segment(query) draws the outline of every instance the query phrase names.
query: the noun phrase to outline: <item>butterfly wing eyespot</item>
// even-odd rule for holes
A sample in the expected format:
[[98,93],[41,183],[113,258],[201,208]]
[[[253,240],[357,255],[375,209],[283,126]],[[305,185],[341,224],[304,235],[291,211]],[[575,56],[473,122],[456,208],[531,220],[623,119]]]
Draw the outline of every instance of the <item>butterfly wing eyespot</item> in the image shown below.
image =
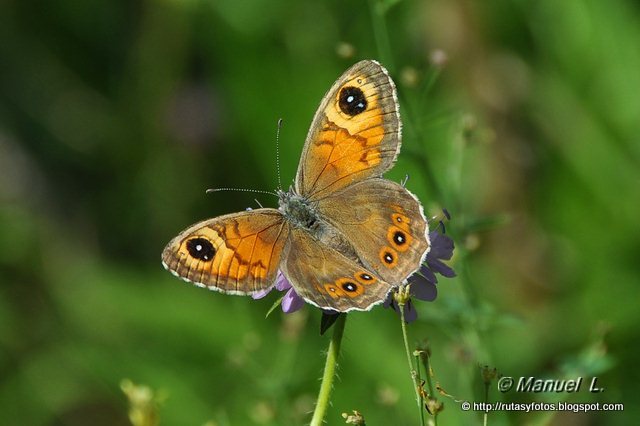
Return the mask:
[[204,262],[208,262],[213,260],[216,254],[216,249],[213,244],[208,238],[200,236],[195,236],[197,237],[190,238],[185,241],[185,247],[187,252],[194,258],[200,260]]
[[366,111],[368,104],[365,93],[359,87],[349,86],[343,86],[338,93],[338,104],[340,112],[352,117],[362,113],[362,112]]
[[374,276],[369,273],[365,271],[359,271],[354,274],[355,279],[360,283],[364,285],[369,285],[374,284],[377,280]]
[[333,283],[327,283],[322,286],[322,288],[325,293],[329,295],[332,299],[337,299],[345,296],[345,292],[338,286],[337,286]]
[[311,199],[318,199],[358,181],[381,175],[393,165],[400,147],[400,122],[395,85],[384,68],[375,61],[361,61],[346,71],[336,82],[324,97],[312,122],[303,151],[296,178],[295,186],[298,193]]
[[338,288],[341,289],[345,296],[352,298],[361,295],[365,291],[365,287],[356,280],[350,277],[342,277],[334,281],[334,285]]
[[232,294],[249,294],[266,289],[273,285],[279,265],[282,251],[288,235],[288,224],[281,213],[274,209],[259,209],[250,211],[227,215],[201,222],[194,225],[182,232],[165,247],[162,257],[164,266],[177,276],[197,285]]
[[402,211],[402,207],[395,205],[390,205],[389,207],[396,212],[391,214],[392,223],[393,223],[398,227],[405,231],[409,232],[410,228],[410,219],[406,216],[402,214],[398,213],[398,211]]
[[332,283],[327,283],[322,286],[320,290],[327,293],[331,297],[335,299],[342,297],[354,298],[363,294],[365,290],[364,286],[356,281],[350,278],[339,278]]
[[398,263],[398,256],[397,252],[393,249],[387,246],[383,246],[379,252],[379,256],[381,264],[385,267],[391,269],[396,267]]
[[388,226],[387,235],[387,240],[390,245],[396,250],[400,252],[404,252],[410,249],[413,239],[411,235],[408,230],[399,227],[394,225]]

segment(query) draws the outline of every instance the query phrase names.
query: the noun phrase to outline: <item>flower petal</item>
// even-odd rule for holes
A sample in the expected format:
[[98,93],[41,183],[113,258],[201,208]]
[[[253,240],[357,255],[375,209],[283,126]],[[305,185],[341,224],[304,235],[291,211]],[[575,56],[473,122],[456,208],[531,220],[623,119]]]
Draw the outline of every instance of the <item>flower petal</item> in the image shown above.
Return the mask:
[[446,277],[451,278],[457,275],[453,269],[437,259],[431,259],[427,258],[427,263],[430,269],[434,272],[436,272]]
[[255,300],[263,298],[268,294],[270,293],[273,288],[274,287],[270,287],[270,288],[262,290],[252,294],[251,297]]
[[278,271],[276,279],[275,288],[280,291],[284,291],[289,289],[293,287],[292,286],[288,280],[281,271]]
[[290,288],[285,295],[283,299],[281,304],[283,312],[287,313],[291,313],[296,311],[300,309],[304,306],[304,300],[297,294],[293,288]]
[[406,323],[410,323],[416,320],[418,316],[417,312],[411,300],[408,300],[406,304],[405,303],[404,314],[404,319]]
[[451,259],[454,249],[454,244],[452,239],[447,236],[436,231],[431,231],[429,235],[431,243],[431,248],[426,258],[436,258],[440,259],[447,260]]
[[437,278],[433,271],[431,270],[427,264],[423,264],[420,269],[419,272],[426,280],[434,284],[438,282]]
[[408,280],[411,284],[410,290],[410,294],[414,297],[424,301],[432,301],[436,299],[437,295],[437,288],[435,284],[424,277],[418,274],[413,274]]

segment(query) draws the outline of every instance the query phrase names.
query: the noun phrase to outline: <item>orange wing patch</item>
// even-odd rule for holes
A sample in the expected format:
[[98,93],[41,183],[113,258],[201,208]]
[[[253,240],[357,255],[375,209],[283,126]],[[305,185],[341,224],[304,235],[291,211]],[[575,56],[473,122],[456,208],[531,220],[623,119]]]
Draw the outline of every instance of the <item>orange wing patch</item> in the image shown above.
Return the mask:
[[[259,231],[252,229],[249,223],[241,224],[235,222],[231,228],[221,224],[213,227],[214,231],[225,237],[225,246],[221,254],[215,258],[211,266],[212,270],[217,271],[219,279],[230,278],[238,281],[245,280],[249,276],[254,279],[262,280],[266,278],[273,251],[279,247],[273,244],[279,230],[278,226],[270,226]],[[280,241],[280,247],[284,241]]]
[[[318,140],[314,142],[314,153],[324,168],[320,170],[318,177],[322,176],[322,182],[330,182],[329,186],[344,179],[353,179],[356,174],[376,166],[381,162],[381,150],[374,145],[380,144],[373,138],[366,138],[359,135],[351,135],[347,130],[329,122],[318,135]],[[321,188],[317,178],[315,192],[319,192],[327,188]]]
[[[380,164],[382,157],[380,145],[385,135],[384,116],[378,102],[379,95],[372,83],[367,83],[366,77],[358,76],[352,80],[345,82],[325,111],[325,120],[314,141],[314,152],[321,164],[325,165],[319,172],[312,193],[322,192],[337,182],[345,180],[349,182],[356,179],[359,172],[371,169]],[[318,181],[318,179],[330,184],[324,187]],[[357,102],[360,102],[360,112]]]

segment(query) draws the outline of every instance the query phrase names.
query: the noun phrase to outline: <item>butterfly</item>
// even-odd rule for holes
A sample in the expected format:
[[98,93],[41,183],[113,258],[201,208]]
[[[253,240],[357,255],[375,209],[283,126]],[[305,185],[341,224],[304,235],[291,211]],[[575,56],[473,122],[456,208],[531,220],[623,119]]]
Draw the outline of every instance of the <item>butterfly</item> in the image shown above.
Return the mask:
[[386,69],[375,60],[363,60],[345,71],[324,96],[314,117],[304,145],[294,184],[288,191],[278,190],[279,208],[262,208],[224,215],[194,224],[170,241],[161,255],[164,267],[178,277],[199,286],[229,294],[250,295],[273,287],[279,270],[285,276],[299,296],[312,305],[340,312],[368,310],[385,300],[389,292],[419,269],[429,249],[428,224],[419,200],[402,185],[383,178],[382,174],[392,167],[399,153],[401,142],[401,125],[396,88]]

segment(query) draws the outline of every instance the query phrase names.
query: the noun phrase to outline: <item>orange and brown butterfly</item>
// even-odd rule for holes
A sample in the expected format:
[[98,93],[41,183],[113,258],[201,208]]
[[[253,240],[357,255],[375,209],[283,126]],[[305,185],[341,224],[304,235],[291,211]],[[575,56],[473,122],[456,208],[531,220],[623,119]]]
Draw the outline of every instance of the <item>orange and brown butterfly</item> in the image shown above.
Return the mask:
[[287,191],[279,191],[279,207],[258,209],[225,215],[197,223],[184,230],[167,245],[162,254],[163,265],[176,276],[200,286],[230,294],[253,295],[273,287],[279,270],[305,301],[321,308],[340,312],[367,310],[383,301],[392,288],[401,284],[420,267],[429,249],[428,225],[419,200],[400,184],[385,179],[381,176],[393,166],[401,146],[401,126],[395,85],[384,67],[371,59],[354,64],[335,82],[324,97],[314,117],[305,142],[294,185]]

